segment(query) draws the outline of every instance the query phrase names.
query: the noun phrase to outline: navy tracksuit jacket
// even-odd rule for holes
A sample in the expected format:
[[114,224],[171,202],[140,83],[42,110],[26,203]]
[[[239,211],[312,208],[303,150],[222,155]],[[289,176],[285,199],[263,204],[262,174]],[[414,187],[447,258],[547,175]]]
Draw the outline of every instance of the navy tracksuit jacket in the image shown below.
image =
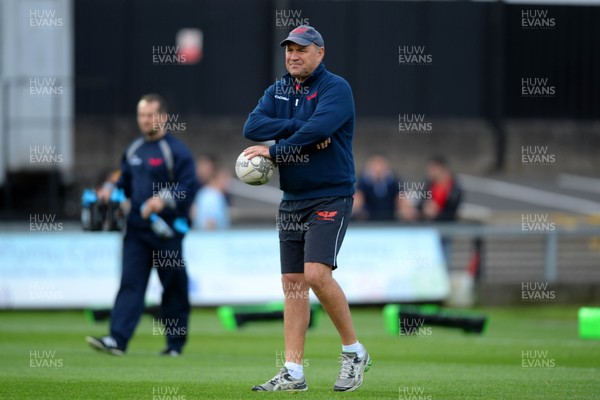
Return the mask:
[[[254,110],[250,114],[244,127],[244,136],[248,139],[256,141],[276,140],[276,144],[270,147],[270,157],[278,163],[280,178],[280,188],[284,191],[283,200],[301,200],[328,197],[345,197],[354,195],[356,181],[352,151],[352,146],[355,118],[355,109],[351,89],[346,80],[326,70],[322,62],[304,82],[296,84],[293,77],[287,74],[267,89]],[[309,154],[310,163],[286,162],[291,154]],[[315,146],[328,138],[332,139],[331,143],[325,150],[317,150]]]
[[188,295],[188,279],[182,254],[182,246],[183,234],[177,233],[173,239],[166,240],[160,238],[151,230],[149,222],[141,217],[140,210],[142,204],[149,198],[164,190],[168,191],[160,196],[173,198],[175,209],[166,208],[159,214],[171,227],[175,218],[182,217],[187,218],[196,190],[196,179],[194,161],[192,155],[185,145],[168,132],[162,140],[167,142],[172,153],[173,167],[170,172],[158,141],[143,142],[129,158],[124,152],[121,167],[121,176],[116,186],[123,189],[131,202],[131,209],[127,219],[127,230],[124,238],[121,282],[111,317],[111,334],[124,351],[132,336],[145,307],[144,298],[151,270],[156,267],[163,288],[161,308],[162,312],[161,322],[154,322],[152,331],[153,335],[166,335],[168,348],[180,351],[186,340],[190,307]]

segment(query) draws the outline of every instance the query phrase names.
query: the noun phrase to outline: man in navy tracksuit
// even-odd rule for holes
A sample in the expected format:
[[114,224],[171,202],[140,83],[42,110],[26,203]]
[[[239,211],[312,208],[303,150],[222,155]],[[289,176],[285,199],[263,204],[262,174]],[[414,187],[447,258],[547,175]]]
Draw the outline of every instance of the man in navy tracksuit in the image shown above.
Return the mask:
[[[94,348],[115,355],[123,355],[144,310],[144,298],[151,270],[156,269],[163,288],[161,310],[161,319],[153,324],[153,335],[166,335],[167,346],[161,354],[173,356],[180,355],[186,340],[190,307],[188,296],[188,279],[182,254],[182,242],[186,228],[189,209],[194,197],[197,184],[193,157],[185,145],[164,129],[167,118],[166,102],[160,95],[150,94],[142,97],[137,108],[137,121],[143,136],[132,143],[125,152],[121,164],[121,175],[115,187],[123,189],[131,205],[127,221],[127,230],[124,238],[121,283],[111,315],[110,335],[99,338],[87,336],[88,343]],[[109,185],[100,191],[99,197],[104,200],[108,199],[113,188]],[[169,226],[164,230],[157,230],[156,220],[158,216]]]
[[338,267],[337,258],[351,215],[355,181],[352,145],[355,117],[354,103],[350,86],[344,79],[327,71],[322,63],[324,55],[324,43],[321,35],[311,26],[299,26],[280,44],[286,47],[286,67],[289,73],[267,89],[244,126],[244,137],[256,141],[276,140],[276,144],[269,146],[256,145],[245,150],[245,155],[250,158],[260,155],[271,159],[278,165],[280,173],[280,186],[284,193],[277,218],[279,233],[282,282],[285,299],[284,315],[285,365],[275,377],[263,384],[254,386],[254,391],[307,390],[303,367],[304,342],[310,314],[308,291],[312,289],[337,329],[342,342],[342,365],[334,387],[334,391],[353,391],[362,385],[364,372],[369,369],[371,362],[368,352],[356,337],[348,304],[343,291],[332,276],[332,271]]

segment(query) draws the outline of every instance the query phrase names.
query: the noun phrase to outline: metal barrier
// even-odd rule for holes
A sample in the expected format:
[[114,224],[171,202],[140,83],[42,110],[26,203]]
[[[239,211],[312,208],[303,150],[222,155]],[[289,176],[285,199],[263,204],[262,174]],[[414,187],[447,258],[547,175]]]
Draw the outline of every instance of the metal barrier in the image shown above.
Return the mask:
[[[543,238],[544,247],[543,258],[544,280],[550,283],[557,282],[558,266],[558,241],[559,237],[570,238],[580,238],[600,236],[600,227],[590,226],[579,226],[572,228],[562,228],[558,226],[551,230],[535,232],[524,232],[521,227],[511,225],[509,226],[486,225],[451,223],[453,224],[441,224],[429,225],[438,230],[443,237],[457,238],[472,237],[476,246],[484,247],[482,245],[492,238],[504,238],[517,239],[522,236]],[[598,257],[598,266],[600,271],[600,251]],[[478,245],[476,241],[481,241],[482,244]],[[485,266],[485,260],[481,263]]]

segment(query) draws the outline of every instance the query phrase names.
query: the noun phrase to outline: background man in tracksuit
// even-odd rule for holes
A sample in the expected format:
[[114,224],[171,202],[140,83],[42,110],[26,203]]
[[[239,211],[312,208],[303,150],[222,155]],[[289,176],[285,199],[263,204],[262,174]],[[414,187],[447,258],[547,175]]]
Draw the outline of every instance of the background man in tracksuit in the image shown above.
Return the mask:
[[282,281],[285,298],[284,319],[285,351],[286,364],[275,377],[263,384],[252,387],[254,391],[307,390],[303,369],[304,342],[310,314],[308,290],[312,289],[337,329],[342,341],[342,366],[334,387],[334,391],[353,391],[362,384],[364,372],[369,368],[371,360],[364,346],[357,341],[348,304],[343,291],[332,276],[332,271],[337,268],[337,255],[343,240],[351,213],[355,180],[352,148],[355,114],[353,98],[349,84],[342,78],[327,71],[322,63],[324,55],[324,43],[320,34],[313,27],[301,26],[291,31],[281,45],[286,47],[286,67],[289,73],[268,88],[244,126],[244,137],[256,141],[277,140],[273,146],[252,146],[244,151],[248,158],[260,155],[271,159],[279,165],[280,186],[284,193],[278,216]]
[[[161,354],[173,356],[179,355],[186,340],[190,307],[188,295],[188,279],[182,254],[182,245],[189,209],[195,195],[196,183],[194,159],[185,145],[164,129],[167,119],[167,108],[165,100],[160,95],[150,94],[142,97],[137,106],[137,120],[142,136],[132,143],[124,153],[121,165],[121,175],[115,187],[123,189],[131,204],[123,246],[121,283],[111,316],[110,335],[99,338],[87,337],[87,342],[94,348],[115,355],[123,355],[144,310],[144,297],[152,268],[156,268],[163,288],[161,309],[163,318],[153,326],[153,333],[166,335],[167,345]],[[161,237],[152,228],[150,220],[155,220],[157,215],[171,227],[172,238]],[[113,189],[110,185],[102,190],[98,197],[106,201]]]

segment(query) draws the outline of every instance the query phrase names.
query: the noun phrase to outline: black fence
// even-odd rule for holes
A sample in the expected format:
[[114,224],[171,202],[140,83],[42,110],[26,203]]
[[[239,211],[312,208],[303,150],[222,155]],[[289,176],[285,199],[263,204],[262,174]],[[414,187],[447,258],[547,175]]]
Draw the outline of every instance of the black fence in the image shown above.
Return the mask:
[[[401,113],[426,114],[430,118],[445,117],[487,118],[496,121],[509,117],[592,119],[600,116],[600,7],[528,5],[496,2],[448,2],[259,0],[251,1],[219,0],[84,0],[75,2],[76,98],[76,115],[105,115],[132,114],[140,94],[152,91],[163,93],[177,113],[204,115],[242,115],[251,111],[262,92],[282,72],[284,52],[277,44],[296,22],[307,22],[319,29],[326,42],[326,65],[332,71],[345,77],[352,84],[359,116],[397,117]],[[153,46],[174,46],[176,33],[182,28],[199,28],[204,33],[204,59],[196,66],[156,65],[152,59]]]

